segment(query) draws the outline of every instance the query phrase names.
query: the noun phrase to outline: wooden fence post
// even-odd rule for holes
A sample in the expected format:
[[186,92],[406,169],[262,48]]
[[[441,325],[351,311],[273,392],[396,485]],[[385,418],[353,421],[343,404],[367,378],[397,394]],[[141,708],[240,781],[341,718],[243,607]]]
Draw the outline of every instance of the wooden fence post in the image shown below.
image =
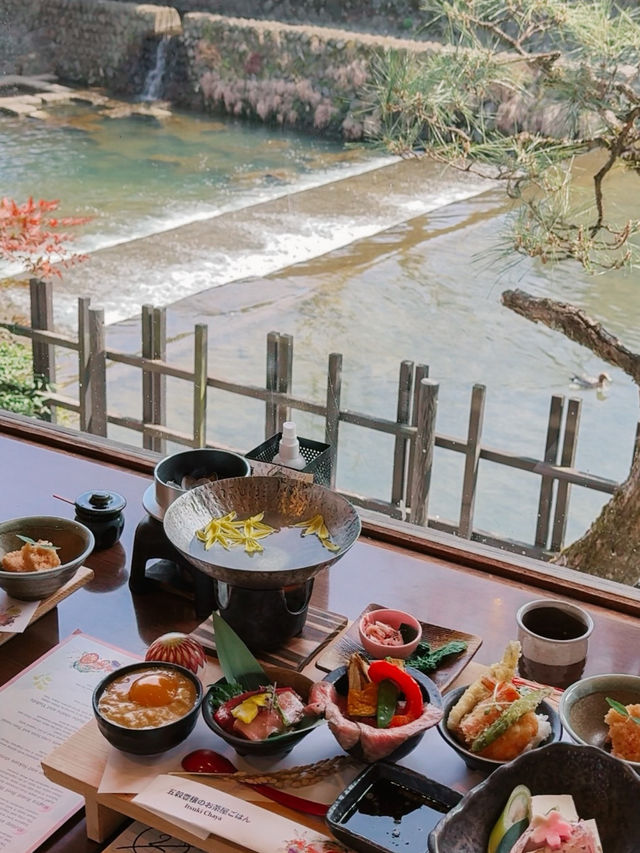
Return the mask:
[[[292,387],[293,357],[293,337],[288,334],[280,334],[278,342],[277,365],[277,392],[290,394]],[[277,410],[277,431],[281,431],[283,422],[291,420],[291,410],[289,406],[278,405]]]
[[[406,498],[405,488],[407,473],[407,462],[409,446],[409,440],[398,435],[395,440],[394,448],[391,499],[391,503],[397,506]],[[398,384],[397,407],[396,423],[401,424],[410,424],[413,384],[414,362],[407,360],[401,361]]]
[[195,327],[194,346],[194,370],[193,423],[193,447],[204,447],[206,443],[207,421],[207,388],[208,366],[208,325],[198,323]]
[[90,298],[81,296],[78,300],[78,373],[79,395],[79,422],[80,430],[84,432],[90,432],[90,426],[92,412],[91,403],[90,358],[91,354],[90,341],[90,322],[89,318]]
[[91,410],[88,425],[88,431],[94,435],[107,436],[107,406],[106,383],[106,364],[104,314],[104,309],[89,309],[89,335],[90,345],[89,366],[88,370],[91,402]]
[[[536,529],[534,545],[545,550],[548,546],[555,479],[550,476],[542,476],[541,480]],[[557,464],[560,445],[561,428],[565,402],[565,397],[554,395],[551,400],[545,445],[544,461],[553,465]]]
[[331,353],[329,357],[326,400],[325,443],[330,445],[330,477],[329,488],[335,488],[338,453],[338,449],[342,378],[342,353]]
[[417,423],[417,429],[414,445],[414,463],[412,475],[412,485],[410,506],[412,523],[423,526],[427,526],[428,518],[428,504],[436,433],[435,429],[439,384],[424,377],[420,382],[418,390]]
[[[415,367],[413,382],[412,419],[411,420],[412,426],[417,427],[418,417],[418,399],[420,392],[420,385],[423,379],[429,378],[429,365],[419,364]],[[409,449],[409,456],[407,472],[406,476],[407,478],[405,490],[407,502],[409,500],[413,490],[413,479],[415,467],[415,441],[411,441]]]
[[[581,401],[577,399],[570,399],[568,404],[560,466],[565,467],[574,467],[577,445],[577,435],[579,426],[581,407]],[[571,485],[563,480],[557,482],[556,503],[550,550],[558,551],[562,549],[566,532],[568,502]]]
[[[266,390],[276,393],[291,393],[292,380],[293,348],[293,336],[272,331],[267,334],[267,357]],[[279,404],[267,401],[265,405],[265,438],[269,438],[280,431],[283,422],[290,419],[290,408]]]
[[[53,289],[52,282],[33,278],[29,280],[30,292],[30,318],[31,328],[40,330],[53,331],[54,326],[53,315]],[[46,386],[53,387],[56,379],[55,356],[55,349],[53,345],[32,340],[32,359],[34,376],[42,377]],[[45,419],[51,422],[56,422],[55,407]]]
[[[142,308],[141,328],[142,338],[142,357],[151,360],[165,360],[166,352],[166,309],[162,308],[158,309],[146,304]],[[166,402],[165,398],[166,384],[166,377],[161,374],[142,368],[142,418],[143,424],[166,424]],[[143,426],[143,447],[159,452],[164,451],[165,441],[162,437],[148,435]]]
[[474,384],[472,393],[465,456],[465,465],[463,478],[461,506],[458,532],[460,536],[468,539],[472,538],[474,506],[476,495],[481,446],[481,437],[483,423],[486,387],[480,384]]

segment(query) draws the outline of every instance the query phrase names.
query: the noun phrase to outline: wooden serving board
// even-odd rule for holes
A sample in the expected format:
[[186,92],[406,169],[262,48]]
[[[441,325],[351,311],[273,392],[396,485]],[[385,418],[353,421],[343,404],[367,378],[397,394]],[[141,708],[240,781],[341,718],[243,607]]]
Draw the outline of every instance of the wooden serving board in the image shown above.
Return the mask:
[[[423,632],[423,640],[429,643],[434,650],[453,640],[466,642],[467,646],[465,651],[446,659],[438,669],[428,675],[434,682],[440,691],[444,691],[460,674],[469,663],[482,644],[482,639],[478,636],[421,621]],[[351,624],[347,631],[330,644],[316,661],[316,667],[324,671],[328,672],[345,665],[351,654],[357,652],[368,657],[359,639],[358,624],[365,613],[385,607],[371,602]]]
[[[87,835],[92,841],[103,842],[119,828],[127,818],[132,818],[182,840],[207,853],[235,853],[245,849],[212,834],[204,841],[168,819],[133,802],[133,794],[103,794],[98,791],[109,753],[113,748],[100,734],[95,720],[91,720],[47,756],[42,763],[44,775],[50,780],[83,796],[85,800]],[[247,786],[231,780],[220,780],[209,777],[199,777],[197,781],[241,798],[321,833],[331,837],[323,819],[293,811],[266,798]]]
[[[282,647],[270,652],[261,651],[255,655],[261,663],[302,671],[317,653],[336,637],[347,626],[348,621],[345,616],[310,605],[305,623],[300,634],[287,641]],[[207,652],[217,655],[213,627],[212,617],[210,616],[189,635],[203,645]]]
[[[94,573],[91,569],[81,566],[67,583],[46,599],[42,600],[32,616],[29,625],[33,624],[37,620],[58,605],[58,603],[78,589],[86,584],[93,579]],[[16,632],[0,632],[0,645],[4,644],[13,637],[16,636]]]

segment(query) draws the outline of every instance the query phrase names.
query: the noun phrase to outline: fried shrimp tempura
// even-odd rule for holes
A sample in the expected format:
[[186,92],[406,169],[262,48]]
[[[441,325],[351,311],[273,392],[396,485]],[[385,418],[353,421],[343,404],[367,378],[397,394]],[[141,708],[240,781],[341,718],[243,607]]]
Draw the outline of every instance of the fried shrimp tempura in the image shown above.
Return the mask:
[[42,571],[58,567],[62,563],[53,544],[42,539],[35,543],[26,543],[21,549],[6,553],[2,559],[2,570],[20,573]]
[[[463,718],[472,711],[475,706],[492,695],[492,691],[488,690],[481,677],[471,684],[451,710],[447,719],[447,728],[452,731],[458,729]],[[506,648],[501,661],[493,664],[489,668],[489,672],[492,679],[497,682],[510,682],[516,672],[517,663],[520,655],[521,649],[519,641],[515,640],[509,642]]]
[[499,761],[509,761],[520,755],[538,734],[539,723],[536,713],[532,711],[525,714],[509,727],[503,734],[499,736],[488,746],[477,754],[486,758]]

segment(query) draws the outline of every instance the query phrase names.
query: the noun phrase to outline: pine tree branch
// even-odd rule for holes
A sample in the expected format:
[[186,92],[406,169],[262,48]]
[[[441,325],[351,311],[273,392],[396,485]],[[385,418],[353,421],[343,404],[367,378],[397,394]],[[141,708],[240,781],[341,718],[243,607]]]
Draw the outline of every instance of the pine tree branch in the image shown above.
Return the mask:
[[501,298],[504,305],[532,322],[541,322],[549,328],[560,332],[573,341],[590,349],[595,355],[612,365],[620,368],[640,386],[640,354],[628,350],[617,337],[612,334],[574,305],[545,298],[534,297],[520,289],[504,291]]

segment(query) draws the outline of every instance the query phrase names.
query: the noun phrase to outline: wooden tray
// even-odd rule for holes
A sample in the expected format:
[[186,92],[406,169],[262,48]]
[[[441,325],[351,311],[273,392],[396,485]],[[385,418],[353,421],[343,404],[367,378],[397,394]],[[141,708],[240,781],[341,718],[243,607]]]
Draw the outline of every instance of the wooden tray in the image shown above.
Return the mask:
[[[81,566],[67,583],[46,599],[42,600],[32,615],[29,626],[52,609],[61,601],[79,588],[83,586],[93,579],[94,573],[91,569]],[[4,644],[19,632],[0,632],[0,645]]]
[[[100,783],[111,746],[99,732],[95,720],[91,720],[47,756],[42,763],[44,775],[51,781],[84,796],[87,832],[89,839],[99,842],[106,841],[129,817],[180,839],[206,853],[236,853],[245,849],[214,835],[202,840],[163,816],[150,811],[132,801],[133,795],[108,793],[100,794],[97,790]],[[198,781],[237,796],[330,837],[329,831],[323,819],[288,809],[264,797],[250,788],[232,780],[221,780],[202,777]]]
[[[307,618],[300,635],[292,638],[282,647],[271,652],[260,652],[255,655],[263,663],[302,671],[315,655],[337,636],[346,626],[349,620],[344,616],[309,605]],[[193,631],[190,636],[199,641],[208,652],[216,654],[215,640],[211,615]]]
[[[444,691],[458,676],[469,663],[482,644],[480,637],[453,629],[438,626],[421,621],[423,632],[423,639],[436,649],[453,640],[467,642],[467,648],[463,653],[446,659],[438,669],[427,675],[433,680],[440,691]],[[380,604],[370,603],[344,633],[322,653],[316,662],[316,667],[327,672],[344,665],[352,653],[357,652],[367,656],[359,640],[358,625],[361,618],[366,613],[385,606]]]

